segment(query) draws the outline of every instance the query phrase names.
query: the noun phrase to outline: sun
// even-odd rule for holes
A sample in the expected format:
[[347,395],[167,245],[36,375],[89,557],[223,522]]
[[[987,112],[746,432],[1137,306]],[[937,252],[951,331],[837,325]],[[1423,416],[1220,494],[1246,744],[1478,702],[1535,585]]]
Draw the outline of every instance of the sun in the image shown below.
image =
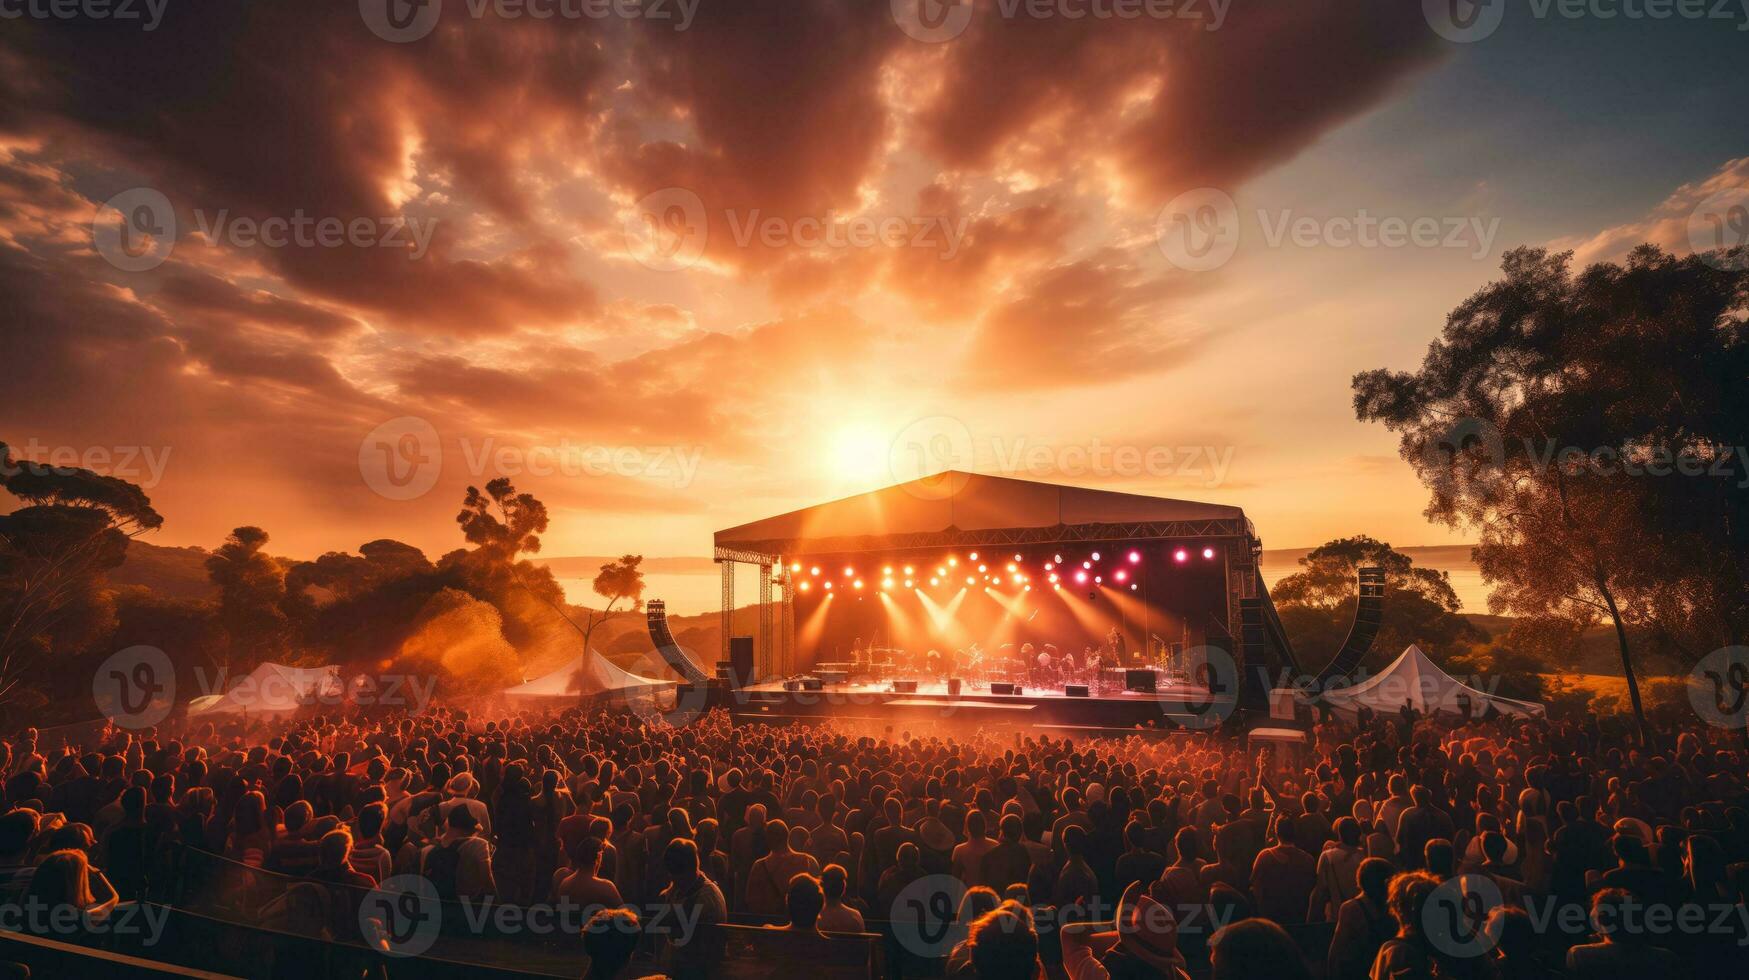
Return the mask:
[[840,481],[862,484],[879,482],[890,476],[889,456],[890,440],[872,425],[858,423],[841,426],[832,433],[828,447],[827,458],[831,474]]

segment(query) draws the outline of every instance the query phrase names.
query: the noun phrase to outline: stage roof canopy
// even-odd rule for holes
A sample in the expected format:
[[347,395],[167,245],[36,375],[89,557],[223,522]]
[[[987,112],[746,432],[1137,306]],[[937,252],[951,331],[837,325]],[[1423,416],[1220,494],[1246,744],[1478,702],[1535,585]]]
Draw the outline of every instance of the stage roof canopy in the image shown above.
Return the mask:
[[1241,508],[953,471],[946,472],[749,523],[715,533],[715,545],[719,551],[782,555],[1001,544],[1186,537],[1255,537]]

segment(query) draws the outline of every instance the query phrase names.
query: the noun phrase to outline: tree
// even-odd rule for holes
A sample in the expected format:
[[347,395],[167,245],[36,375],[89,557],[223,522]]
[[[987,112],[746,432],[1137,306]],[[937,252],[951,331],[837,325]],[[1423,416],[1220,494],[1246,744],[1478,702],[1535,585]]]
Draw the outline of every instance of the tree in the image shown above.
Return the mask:
[[28,506],[0,517],[0,704],[16,695],[19,685],[47,655],[75,652],[107,633],[113,614],[102,573],[123,563],[130,539],[162,526],[162,519],[139,486],[81,468],[48,466],[13,458],[10,447],[0,441],[0,487]]
[[1386,575],[1384,618],[1372,656],[1369,664],[1375,668],[1413,642],[1443,652],[1487,638],[1460,613],[1461,603],[1444,571],[1414,566],[1413,559],[1385,543],[1364,535],[1334,540],[1314,549],[1298,562],[1303,570],[1280,580],[1271,591],[1286,630],[1301,653],[1313,651],[1333,657],[1345,638],[1358,600],[1356,573],[1361,566],[1378,566]]
[[1491,585],[1493,612],[1565,620],[1580,629],[1600,620],[1611,623],[1641,740],[1648,737],[1629,628],[1640,626],[1651,641],[1693,657],[1749,635],[1749,506],[1740,448],[1749,445],[1749,335],[1749,272],[1698,256],[1678,258],[1644,245],[1620,265],[1601,262],[1573,275],[1569,254],[1519,248],[1503,257],[1503,276],[1457,306],[1417,372],[1367,371],[1354,378],[1356,414],[1401,433],[1400,452],[1430,489],[1429,518],[1480,533],[1475,559]]
[[632,610],[639,606],[643,589],[641,556],[629,555],[603,565],[592,583],[595,592],[609,601],[601,611],[584,609],[584,621],[580,623],[564,606],[564,593],[549,569],[520,558],[523,553],[538,553],[541,546],[539,535],[547,530],[549,518],[546,506],[530,493],[519,493],[507,477],[491,480],[483,493],[470,485],[457,521],[474,550],[456,559],[446,555],[445,562],[454,561],[475,575],[487,589],[503,593],[496,587],[509,582],[548,608],[581,636],[586,656],[594,633],[602,624],[622,610],[619,603],[626,602]]
[[286,573],[283,565],[262,551],[270,536],[258,526],[238,527],[206,562],[209,577],[220,590],[219,619],[229,637],[230,661],[236,663],[238,654],[246,650],[248,654],[242,665],[252,666],[283,653],[292,629],[284,609],[286,597]]

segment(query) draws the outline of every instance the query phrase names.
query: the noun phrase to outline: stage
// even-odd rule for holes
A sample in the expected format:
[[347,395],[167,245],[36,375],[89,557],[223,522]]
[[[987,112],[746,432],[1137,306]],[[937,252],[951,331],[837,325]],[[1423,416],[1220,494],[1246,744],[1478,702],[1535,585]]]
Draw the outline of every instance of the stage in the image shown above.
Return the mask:
[[1213,697],[1206,688],[1186,683],[1167,683],[1154,692],[1112,691],[1099,695],[1069,697],[1060,690],[1027,690],[1019,694],[995,694],[985,684],[962,684],[959,694],[950,694],[945,680],[917,681],[915,691],[895,689],[893,681],[821,684],[818,690],[797,690],[781,681],[754,684],[731,694],[731,711],[735,722],[791,723],[825,719],[891,724],[956,723],[992,728],[1056,729],[1063,733],[1151,729],[1167,731],[1207,729],[1231,713],[1232,700]]

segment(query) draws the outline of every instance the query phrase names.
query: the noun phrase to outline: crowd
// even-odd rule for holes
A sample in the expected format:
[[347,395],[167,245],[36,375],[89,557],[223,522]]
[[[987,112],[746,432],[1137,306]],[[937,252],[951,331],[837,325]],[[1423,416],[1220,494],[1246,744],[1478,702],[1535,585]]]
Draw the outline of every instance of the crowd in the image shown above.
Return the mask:
[[[593,977],[621,976],[636,963],[675,978],[708,977],[723,949],[711,927],[731,922],[812,934],[884,932],[898,952],[960,977],[1175,978],[1348,980],[1739,975],[1749,936],[1749,815],[1741,734],[1696,726],[1648,747],[1605,737],[1594,722],[1496,719],[1456,727],[1410,716],[1361,728],[1324,721],[1306,751],[1276,755],[1226,733],[1079,739],[1010,732],[863,733],[842,727],[733,726],[717,711],[679,729],[624,711],[488,719],[441,707],[417,717],[319,717],[277,724],[104,733],[89,746],[49,746],[31,729],[0,742],[0,908],[76,910],[89,925],[134,902],[175,902],[188,854],[353,895],[326,903],[325,937],[362,948],[382,944],[355,896],[396,875],[420,875],[444,902],[565,903],[588,911],[579,948]],[[918,924],[931,916],[951,924],[943,934]]]

